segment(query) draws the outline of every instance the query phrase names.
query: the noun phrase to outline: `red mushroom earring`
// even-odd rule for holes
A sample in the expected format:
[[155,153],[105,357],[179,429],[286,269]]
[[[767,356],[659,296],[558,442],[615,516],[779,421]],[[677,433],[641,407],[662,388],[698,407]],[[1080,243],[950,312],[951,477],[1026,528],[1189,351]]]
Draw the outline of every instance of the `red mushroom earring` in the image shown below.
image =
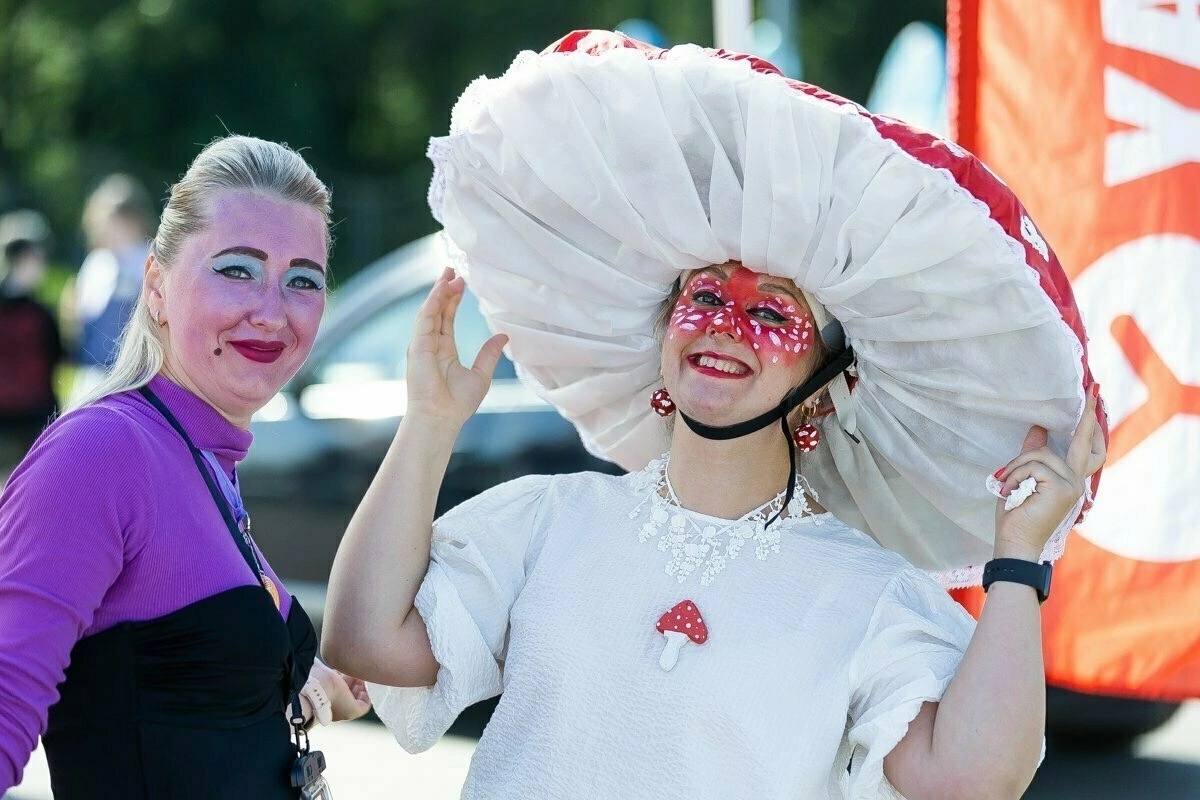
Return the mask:
[[656,391],[651,395],[650,405],[654,412],[665,418],[675,412],[676,408],[667,390],[664,388]]
[[816,450],[821,440],[820,432],[811,422],[813,411],[806,406],[802,412],[801,424],[792,430],[792,439],[797,449],[805,454]]
[[819,445],[821,438],[819,430],[810,423],[806,423],[795,428],[792,434],[793,441],[800,452],[808,453],[815,451]]
[[661,616],[656,625],[656,630],[665,636],[666,643],[659,660],[660,667],[665,671],[670,671],[677,662],[681,647],[689,641],[697,645],[702,645],[708,640],[708,631],[698,608],[692,600],[683,600]]

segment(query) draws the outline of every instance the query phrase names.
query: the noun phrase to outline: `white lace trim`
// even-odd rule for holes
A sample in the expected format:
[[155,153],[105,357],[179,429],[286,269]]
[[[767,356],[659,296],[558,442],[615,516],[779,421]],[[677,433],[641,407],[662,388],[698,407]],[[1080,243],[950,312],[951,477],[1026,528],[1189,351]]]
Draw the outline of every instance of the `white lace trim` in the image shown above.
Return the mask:
[[[434,217],[439,223],[444,224],[442,216],[447,182],[444,170],[452,157],[456,141],[465,138],[465,130],[469,125],[469,121],[484,110],[497,80],[481,75],[470,82],[452,107],[449,135],[430,138],[426,154],[434,166],[434,173],[427,195],[428,204]],[[503,75],[531,60],[536,60],[538,55],[530,51],[520,51]]]
[[443,211],[447,181],[444,170],[452,155],[455,136],[431,137],[427,146],[426,155],[434,166],[434,171],[427,194],[427,201],[433,217],[443,225]]
[[[1090,478],[1085,484],[1085,491],[1049,538],[1039,560],[1054,563],[1064,555],[1067,536],[1076,523],[1085,502],[1093,499]],[[929,575],[947,590],[978,586],[982,584],[983,563],[941,571],[928,571]]]
[[703,521],[697,521],[696,514],[681,505],[668,478],[669,454],[663,454],[634,475],[636,491],[644,497],[628,515],[631,520],[645,514],[646,520],[639,532],[639,542],[658,539],[658,550],[671,553],[663,571],[682,583],[699,570],[701,584],[707,586],[722,572],[729,561],[737,558],[747,543],[754,542],[756,559],[764,560],[781,550],[782,530],[786,523],[816,516],[809,505],[806,494],[818,496],[803,476],[798,476],[797,492],[787,507],[787,515],[767,526],[767,522],[783,508],[786,489],[767,502],[736,520],[720,520],[700,514]]

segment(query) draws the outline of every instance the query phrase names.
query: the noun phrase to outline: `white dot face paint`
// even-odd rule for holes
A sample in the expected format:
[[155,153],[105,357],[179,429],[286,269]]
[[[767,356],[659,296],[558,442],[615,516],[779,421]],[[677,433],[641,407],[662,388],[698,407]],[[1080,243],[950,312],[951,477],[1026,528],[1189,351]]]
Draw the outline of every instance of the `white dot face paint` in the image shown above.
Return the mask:
[[687,337],[694,338],[707,333],[724,333],[736,340],[748,340],[754,350],[771,355],[770,363],[793,365],[801,355],[811,349],[813,323],[807,313],[799,307],[789,295],[774,290],[781,287],[759,288],[759,283],[783,282],[739,265],[725,280],[720,273],[702,271],[695,274],[684,289],[671,317],[670,326],[678,336],[672,335],[672,339]]

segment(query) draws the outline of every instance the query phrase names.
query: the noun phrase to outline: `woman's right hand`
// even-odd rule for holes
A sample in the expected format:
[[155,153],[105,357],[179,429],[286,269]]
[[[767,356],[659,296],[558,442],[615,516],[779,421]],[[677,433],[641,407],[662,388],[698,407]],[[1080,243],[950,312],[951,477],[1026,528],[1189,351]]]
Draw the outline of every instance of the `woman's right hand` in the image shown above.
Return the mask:
[[507,337],[501,333],[493,336],[483,345],[469,370],[460,362],[454,335],[454,319],[465,289],[465,281],[448,266],[436,281],[417,315],[413,336],[408,349],[407,372],[407,405],[406,416],[443,422],[456,431],[475,413],[489,389],[493,375]]
[[357,719],[369,711],[371,704],[364,682],[340,672],[326,665],[319,658],[314,660],[308,679],[300,694],[301,705],[305,718],[325,726],[334,722]]

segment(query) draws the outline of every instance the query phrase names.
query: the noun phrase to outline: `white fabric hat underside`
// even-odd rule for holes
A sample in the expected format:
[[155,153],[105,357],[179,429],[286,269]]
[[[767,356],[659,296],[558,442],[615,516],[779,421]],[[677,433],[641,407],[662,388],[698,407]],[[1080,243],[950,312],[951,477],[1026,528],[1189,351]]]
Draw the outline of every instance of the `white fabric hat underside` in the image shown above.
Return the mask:
[[[588,450],[635,470],[668,446],[667,428],[648,406],[649,394],[660,385],[660,345],[652,326],[681,271],[731,260],[793,280],[841,323],[857,354],[858,382],[853,393],[856,445],[832,416],[822,422],[824,445],[800,463],[828,509],[951,585],[978,583],[980,567],[992,554],[995,500],[985,489],[984,478],[1013,457],[1031,423],[1048,427],[1052,445],[1061,453],[1083,410],[1082,348],[1024,260],[1024,251],[948,173],[922,164],[879,135],[870,121],[853,110],[797,92],[778,76],[753,73],[745,62],[718,61],[693,46],[680,46],[658,61],[621,48],[601,55],[523,53],[501,79],[475,81],[455,108],[451,134],[430,144],[437,171],[429,198],[491,327],[510,336],[508,351],[522,379],[576,425]],[[1068,525],[1065,520],[1043,557],[1057,559]]]

